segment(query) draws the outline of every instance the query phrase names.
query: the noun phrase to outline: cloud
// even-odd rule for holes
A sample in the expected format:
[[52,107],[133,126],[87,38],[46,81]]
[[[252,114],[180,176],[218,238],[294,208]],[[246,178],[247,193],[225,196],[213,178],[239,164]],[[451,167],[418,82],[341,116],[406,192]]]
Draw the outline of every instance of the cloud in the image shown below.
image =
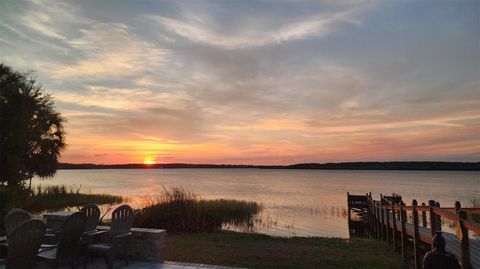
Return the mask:
[[[203,130],[208,128],[203,119],[204,115],[204,110],[188,97],[178,92],[161,92],[140,88],[113,88],[101,86],[88,86],[88,90],[80,92],[70,91],[58,91],[55,95],[56,101],[66,108],[76,106],[76,110],[67,109],[65,116],[69,119],[67,129],[75,130],[71,135],[76,137],[87,136],[94,133],[117,139],[127,134],[134,134],[138,138],[145,140],[152,140],[156,137],[161,137],[170,143],[177,140],[184,142],[194,139],[198,141],[203,135]],[[96,138],[102,141],[106,138]],[[141,138],[136,134],[142,133]]]
[[85,29],[80,30],[81,37],[67,41],[68,44],[77,51],[80,55],[74,64],[59,67],[54,73],[56,77],[61,78],[69,77],[90,78],[94,77],[97,78],[128,77],[137,74],[142,74],[159,68],[163,66],[166,60],[168,53],[165,49],[160,48],[149,42],[142,40],[131,33],[132,29],[125,24],[117,23],[96,23]]
[[358,23],[356,17],[361,9],[356,5],[352,5],[341,11],[334,11],[321,13],[293,19],[290,18],[285,21],[278,17],[274,18],[279,22],[265,21],[259,18],[254,24],[255,18],[248,18],[249,21],[241,21],[237,23],[240,25],[245,25],[246,27],[238,29],[234,32],[226,32],[217,25],[198,18],[194,19],[187,15],[188,20],[184,20],[158,15],[151,15],[147,17],[167,30],[194,42],[206,44],[226,49],[240,49],[275,44],[312,37],[321,37],[326,35],[333,31],[336,25],[343,22],[354,23]]
[[65,2],[50,0],[36,0],[28,2],[28,8],[24,9],[24,12],[20,18],[22,24],[36,34],[42,35],[45,37],[62,41],[67,40],[67,35],[71,34],[69,26],[81,24],[86,24],[91,22],[79,14],[80,12],[76,7]]
[[24,16],[23,23],[28,27],[34,30],[39,33],[49,37],[62,40],[67,39],[61,33],[51,26],[51,19],[49,15],[35,11],[30,11]]
[[180,93],[154,92],[148,89],[136,88],[116,88],[92,85],[94,86],[89,86],[87,91],[80,93],[76,92],[60,91],[55,95],[56,100],[66,103],[69,103],[84,106],[90,106],[119,111],[144,111],[148,109],[154,109],[160,106],[181,108],[184,100]]
[[[410,158],[471,159],[480,149],[474,145],[479,136],[462,135],[478,129],[478,56],[468,43],[479,36],[468,27],[467,15],[435,13],[436,8],[417,7],[414,2],[377,4],[364,1],[234,1],[152,2],[148,5],[125,1],[116,5],[36,0],[32,1],[0,1],[0,50],[0,60],[24,70],[36,69],[38,80],[55,97],[58,109],[67,119],[68,144],[67,160],[98,162],[122,162],[141,161],[146,153],[175,161],[274,163]],[[397,8],[411,6],[412,13],[399,13]],[[424,31],[437,24],[445,31]],[[432,16],[418,16],[420,11]]]

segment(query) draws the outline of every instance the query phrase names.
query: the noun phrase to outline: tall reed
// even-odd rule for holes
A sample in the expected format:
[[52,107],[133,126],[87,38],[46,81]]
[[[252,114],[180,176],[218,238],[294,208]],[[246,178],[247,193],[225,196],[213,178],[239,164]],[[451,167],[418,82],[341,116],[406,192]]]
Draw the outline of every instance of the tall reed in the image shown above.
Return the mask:
[[212,232],[221,228],[224,224],[247,225],[251,225],[254,215],[258,213],[261,209],[261,205],[253,202],[223,199],[209,200],[199,199],[196,195],[181,188],[173,188],[169,190],[164,188],[163,192],[159,198],[155,200],[149,200],[144,208],[135,211],[134,227],[157,228],[167,229],[170,233],[189,232]]
[[[480,197],[472,197],[470,200],[471,205],[476,208],[480,208]],[[473,220],[480,223],[480,214],[472,214],[472,220]]]

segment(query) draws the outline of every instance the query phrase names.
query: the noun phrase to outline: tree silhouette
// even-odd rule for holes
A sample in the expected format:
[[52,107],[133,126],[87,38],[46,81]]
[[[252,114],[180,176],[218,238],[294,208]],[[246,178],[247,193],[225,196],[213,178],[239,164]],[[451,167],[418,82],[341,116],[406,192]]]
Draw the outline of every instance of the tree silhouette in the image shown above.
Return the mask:
[[17,71],[0,62],[0,181],[2,185],[6,183],[10,186],[23,184],[35,175],[42,177],[49,177],[55,174],[60,153],[65,146],[65,134],[63,128],[64,119],[54,109],[53,98],[39,85],[31,75]]

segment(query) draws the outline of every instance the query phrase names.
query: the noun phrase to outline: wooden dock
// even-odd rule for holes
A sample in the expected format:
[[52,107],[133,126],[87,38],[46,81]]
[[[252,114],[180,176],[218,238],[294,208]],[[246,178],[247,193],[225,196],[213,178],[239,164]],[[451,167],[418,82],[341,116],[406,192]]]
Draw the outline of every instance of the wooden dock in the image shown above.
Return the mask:
[[414,269],[422,269],[422,257],[425,252],[430,250],[432,238],[435,233],[442,230],[442,219],[452,222],[456,227],[457,234],[442,232],[447,244],[446,250],[457,256],[461,265],[462,269],[480,269],[480,241],[478,237],[480,233],[480,224],[471,219],[473,214],[480,214],[480,208],[462,208],[460,203],[456,202],[454,207],[440,207],[440,203],[430,200],[427,204],[418,205],[417,201],[413,200],[410,206],[405,205],[400,195],[385,196],[381,195],[379,200],[373,200],[371,193],[364,195],[352,195],[347,193],[349,228],[351,236],[364,236],[378,240],[382,240],[391,245],[394,250],[401,251],[406,265],[413,259]]

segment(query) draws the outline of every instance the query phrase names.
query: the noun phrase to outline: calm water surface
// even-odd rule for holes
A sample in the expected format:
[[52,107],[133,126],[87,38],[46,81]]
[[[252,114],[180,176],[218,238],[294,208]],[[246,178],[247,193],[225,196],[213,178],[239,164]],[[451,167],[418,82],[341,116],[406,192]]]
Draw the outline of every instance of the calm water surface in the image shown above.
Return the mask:
[[255,201],[263,204],[264,209],[256,219],[253,232],[284,236],[325,236],[348,237],[348,228],[346,218],[346,193],[363,194],[370,192],[377,198],[380,193],[387,194],[396,192],[402,195],[408,205],[415,197],[420,203],[432,199],[439,201],[442,206],[453,206],[454,201],[458,200],[468,207],[472,198],[480,198],[480,172],[396,171],[310,170],[241,169],[108,169],[106,170],[60,170],[53,179],[42,180],[35,178],[33,184],[52,185],[59,184],[81,186],[82,192],[107,193],[121,195],[132,198],[131,203],[136,207],[140,207],[146,198],[155,198],[162,191],[163,187],[181,187],[206,199],[229,198]]

